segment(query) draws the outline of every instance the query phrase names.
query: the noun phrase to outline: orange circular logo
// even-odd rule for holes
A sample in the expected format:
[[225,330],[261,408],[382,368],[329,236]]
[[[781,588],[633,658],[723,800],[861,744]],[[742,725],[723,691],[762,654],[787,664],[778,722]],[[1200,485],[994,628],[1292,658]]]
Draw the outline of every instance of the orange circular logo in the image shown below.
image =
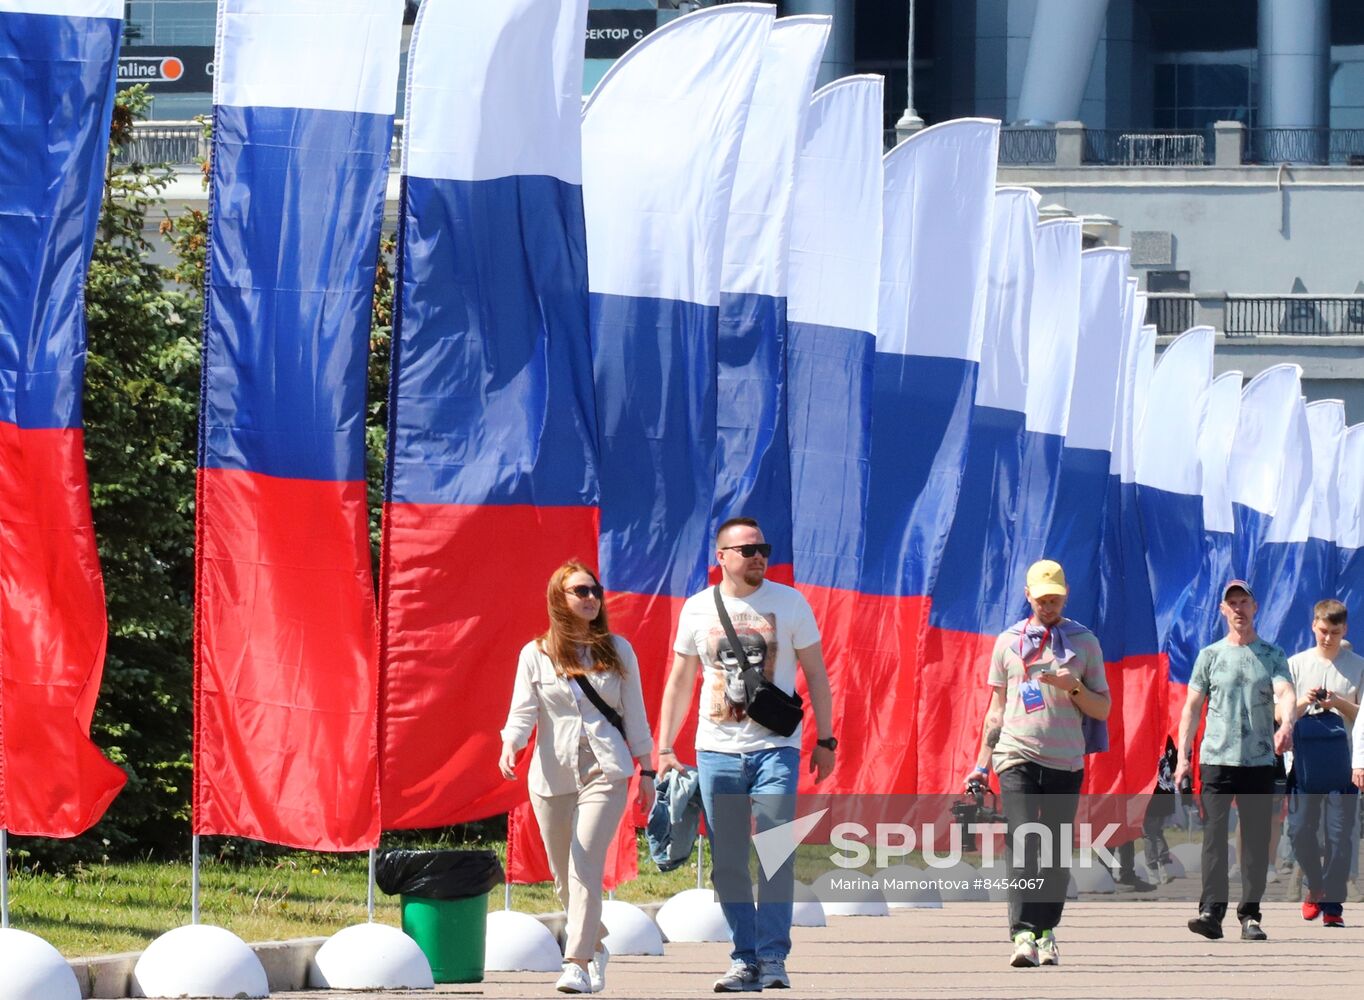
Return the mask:
[[161,78],[168,81],[178,80],[184,74],[184,66],[182,61],[176,57],[167,57],[161,61]]

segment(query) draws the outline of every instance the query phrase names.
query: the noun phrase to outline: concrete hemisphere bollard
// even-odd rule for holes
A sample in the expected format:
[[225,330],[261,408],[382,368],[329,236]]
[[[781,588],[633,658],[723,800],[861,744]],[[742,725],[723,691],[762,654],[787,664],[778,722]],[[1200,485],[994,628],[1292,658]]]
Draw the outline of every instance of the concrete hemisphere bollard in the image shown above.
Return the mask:
[[136,995],[150,997],[234,997],[261,998],[269,996],[268,980],[264,968],[252,949],[236,935],[221,927],[200,924],[183,926],[162,934],[149,945],[138,960],[132,973],[132,984]]
[[1071,875],[1077,891],[1095,894],[1111,894],[1116,892],[1116,885],[1112,875],[1107,868],[1099,864],[1092,864],[1073,867]]
[[709,889],[695,888],[682,891],[666,901],[656,914],[657,925],[669,942],[725,942],[730,940],[729,928],[714,892]]
[[939,891],[944,902],[989,902],[989,891],[984,882],[987,873],[980,871],[965,861],[959,861],[944,868],[930,868],[926,870],[927,877],[937,879],[939,883]]
[[804,927],[827,927],[827,918],[821,902],[810,886],[796,879],[793,886],[792,925]]
[[871,883],[877,880],[877,875],[867,875],[859,871],[837,869],[826,873],[814,880],[811,887],[819,899],[827,916],[859,916],[882,917],[889,915],[889,907],[880,889]]
[[882,884],[882,892],[890,909],[940,909],[943,904],[936,876],[912,865],[905,864],[888,867],[879,872]]
[[377,923],[366,923],[345,928],[330,937],[309,962],[308,981],[312,988],[359,990],[382,989],[432,989],[435,984],[429,962],[414,940],[396,927]]
[[[1196,875],[1201,873],[1201,862],[1202,844],[1197,842],[1190,842],[1173,846],[1170,850],[1171,859],[1177,861],[1186,875]],[[1230,857],[1228,863],[1231,864]]]
[[0,929],[0,994],[0,1000],[80,1000],[81,992],[76,977],[68,963],[56,949],[42,938],[27,932],[11,928]]
[[491,911],[487,917],[484,967],[486,971],[558,972],[562,967],[563,955],[553,933],[532,915],[509,910]]
[[621,900],[605,900],[602,906],[602,921],[608,932],[604,943],[612,955],[645,955],[656,956],[664,954],[664,943],[662,934],[657,924],[639,907]]

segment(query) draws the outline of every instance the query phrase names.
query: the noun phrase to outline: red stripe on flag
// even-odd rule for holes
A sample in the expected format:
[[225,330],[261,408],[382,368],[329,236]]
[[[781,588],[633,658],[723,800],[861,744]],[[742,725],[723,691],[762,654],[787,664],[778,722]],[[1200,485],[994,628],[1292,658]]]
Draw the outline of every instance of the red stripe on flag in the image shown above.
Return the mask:
[[374,611],[364,483],[285,479],[239,471],[201,469],[198,477],[194,833],[241,836],[306,849],[337,851],[362,850],[377,845],[379,833],[377,766],[377,677]]
[[[382,800],[384,829],[423,828],[458,823],[500,814],[526,799],[524,780],[504,781],[496,767],[520,647],[547,629],[546,588],[551,573],[570,557],[596,565],[598,511],[587,507],[558,507],[389,504],[385,509],[382,609]],[[613,631],[635,638],[612,619]]]
[[72,837],[98,822],[127,780],[123,772],[104,757],[88,736],[103,670],[106,636],[104,593],[90,512],[82,430],[76,429],[25,430],[0,421],[0,827],[21,835]]

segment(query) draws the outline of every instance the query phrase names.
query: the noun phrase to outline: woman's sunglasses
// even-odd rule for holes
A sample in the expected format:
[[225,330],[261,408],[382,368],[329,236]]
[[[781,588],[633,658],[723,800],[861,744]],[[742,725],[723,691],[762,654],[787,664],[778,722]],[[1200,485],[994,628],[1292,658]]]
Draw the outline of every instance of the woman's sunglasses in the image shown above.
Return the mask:
[[578,585],[565,588],[567,593],[570,593],[580,599],[594,598],[600,601],[603,597],[604,589],[600,584],[596,585]]
[[772,550],[772,545],[769,543],[750,543],[748,544],[726,546],[722,549],[737,551],[745,559],[752,558],[756,555],[762,555],[765,560],[770,557]]

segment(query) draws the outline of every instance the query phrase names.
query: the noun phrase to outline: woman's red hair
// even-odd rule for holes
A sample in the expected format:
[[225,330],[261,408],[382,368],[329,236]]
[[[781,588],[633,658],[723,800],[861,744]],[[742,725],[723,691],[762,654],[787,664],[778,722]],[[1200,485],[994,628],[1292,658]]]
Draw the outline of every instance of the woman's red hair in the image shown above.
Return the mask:
[[[577,572],[587,573],[600,586],[600,580],[592,569],[577,560],[569,560],[551,574],[547,589],[547,604],[549,616],[549,629],[537,640],[561,676],[572,676],[592,671],[610,670],[623,674],[624,667],[608,628],[605,600],[601,601],[598,615],[590,622],[585,622],[569,608],[564,583]],[[590,668],[584,665],[584,659],[590,664]]]

